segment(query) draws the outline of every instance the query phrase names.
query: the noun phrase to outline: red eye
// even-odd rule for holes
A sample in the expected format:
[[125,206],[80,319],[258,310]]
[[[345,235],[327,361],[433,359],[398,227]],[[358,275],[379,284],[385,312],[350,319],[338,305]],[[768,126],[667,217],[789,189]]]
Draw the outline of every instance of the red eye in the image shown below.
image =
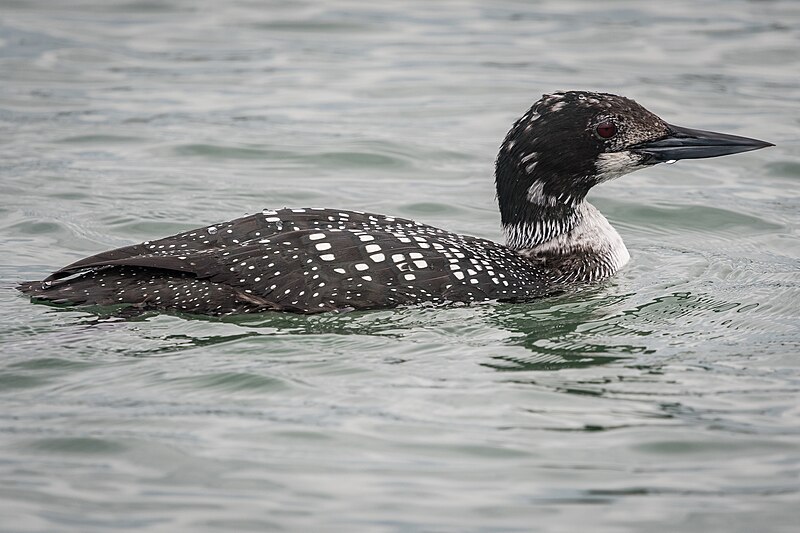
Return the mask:
[[595,129],[597,136],[603,139],[609,139],[613,137],[617,132],[617,127],[614,123],[609,121],[605,121],[597,125]]

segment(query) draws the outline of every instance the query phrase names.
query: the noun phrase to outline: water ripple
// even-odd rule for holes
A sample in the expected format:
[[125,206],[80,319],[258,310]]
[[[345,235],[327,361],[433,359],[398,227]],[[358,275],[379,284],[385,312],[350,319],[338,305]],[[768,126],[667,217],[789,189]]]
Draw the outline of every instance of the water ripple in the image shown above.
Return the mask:
[[[0,342],[0,511],[5,529],[24,531],[190,530],[493,531],[795,531],[797,519],[800,369],[798,330],[798,139],[800,11],[797,2],[605,3],[593,2],[340,2],[78,1],[67,3],[5,1],[0,29]],[[486,238],[501,238],[491,176],[497,146],[513,120],[542,92],[574,87],[629,94],[673,123],[764,138],[776,148],[728,158],[655,167],[596,188],[590,198],[619,230],[631,251],[632,261],[615,278],[596,287],[529,304],[403,309],[306,317],[269,314],[221,319],[155,314],[124,321],[105,310],[76,311],[32,305],[12,287],[88,254],[283,205],[325,205],[391,213]],[[591,522],[577,508],[591,504]]]

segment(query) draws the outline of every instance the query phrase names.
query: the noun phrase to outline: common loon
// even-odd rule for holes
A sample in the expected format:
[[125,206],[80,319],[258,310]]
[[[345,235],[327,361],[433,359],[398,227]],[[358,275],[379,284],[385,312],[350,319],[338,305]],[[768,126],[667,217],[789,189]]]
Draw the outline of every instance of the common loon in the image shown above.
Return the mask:
[[495,182],[506,245],[457,234],[406,219],[356,211],[315,208],[265,210],[257,214],[94,255],[61,268],[42,281],[22,283],[19,289],[36,300],[69,305],[126,305],[140,311],[157,310],[213,315],[262,312],[270,310],[312,314],[326,311],[385,308],[413,304],[529,300],[551,294],[577,282],[594,282],[611,276],[630,259],[620,235],[585,197],[593,186],[642,168],[674,160],[714,157],[774,146],[761,140],[670,125],[629,98],[606,93],[571,91],[543,95],[513,126],[504,139],[496,161]]

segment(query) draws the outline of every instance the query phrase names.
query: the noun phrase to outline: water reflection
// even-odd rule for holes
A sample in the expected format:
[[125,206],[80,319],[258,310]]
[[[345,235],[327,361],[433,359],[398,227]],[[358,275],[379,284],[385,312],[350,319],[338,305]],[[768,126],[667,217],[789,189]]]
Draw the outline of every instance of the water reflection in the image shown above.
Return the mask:
[[[409,343],[427,344],[434,342],[449,346],[480,347],[501,353],[480,364],[499,371],[538,370],[599,365],[646,351],[644,346],[608,341],[604,336],[591,333],[602,330],[598,325],[607,320],[608,308],[620,305],[625,298],[608,296],[602,287],[569,295],[523,304],[495,304],[466,307],[418,307],[307,316],[282,313],[267,313],[216,318],[203,316],[148,313],[131,313],[125,308],[84,308],[88,315],[69,309],[51,309],[69,318],[53,330],[41,334],[47,337],[57,337],[61,344],[91,337],[96,341],[101,339],[94,334],[111,328],[141,336],[146,331],[147,341],[108,349],[114,352],[138,357],[176,354],[190,349],[237,342],[253,337],[322,336],[360,336],[399,340]],[[523,347],[530,355],[520,355],[519,350],[508,349]],[[581,332],[588,324],[594,324],[589,333]]]
[[731,321],[714,315],[724,315],[743,306],[740,302],[727,301],[702,292],[674,291],[642,303],[631,305],[636,295],[605,295],[603,289],[597,289],[588,293],[571,295],[556,302],[532,304],[533,308],[522,312],[513,307],[498,307],[493,319],[498,326],[521,335],[515,342],[531,352],[531,356],[497,355],[486,366],[502,371],[550,370],[561,368],[576,368],[607,364],[620,359],[652,354],[668,345],[678,345],[704,341],[708,337],[718,337],[724,333],[695,327],[697,323],[730,325]]
[[595,336],[581,333],[586,324],[595,321],[602,321],[608,310],[624,301],[624,297],[607,296],[602,288],[594,288],[558,298],[554,301],[544,300],[527,305],[528,309],[521,309],[512,305],[498,307],[492,320],[497,326],[518,334],[512,343],[523,347],[532,354],[525,357],[505,354],[493,356],[484,366],[500,371],[552,370],[562,368],[576,368],[607,364],[632,354],[646,352],[646,347],[624,343],[604,342]]
[[[72,344],[79,342],[98,343],[110,352],[137,357],[173,355],[197,348],[242,342],[261,337],[309,337],[311,341],[349,337],[354,350],[401,340],[404,353],[428,346],[435,345],[482,354],[476,364],[501,372],[546,371],[593,367],[657,353],[679,352],[722,337],[735,341],[736,335],[752,335],[752,330],[738,331],[737,325],[759,306],[724,299],[702,291],[676,290],[639,301],[644,295],[624,292],[612,283],[523,304],[494,304],[465,307],[421,307],[325,314],[309,316],[280,313],[267,313],[216,318],[201,316],[151,313],[127,316],[125,309],[88,308],[89,315],[66,309],[50,309],[70,318],[41,332],[36,341]],[[117,338],[105,338],[96,332],[115,328],[121,335]],[[408,356],[395,354],[387,362],[407,361]],[[139,338],[137,342],[127,343],[132,338]],[[431,357],[421,352],[417,357]]]

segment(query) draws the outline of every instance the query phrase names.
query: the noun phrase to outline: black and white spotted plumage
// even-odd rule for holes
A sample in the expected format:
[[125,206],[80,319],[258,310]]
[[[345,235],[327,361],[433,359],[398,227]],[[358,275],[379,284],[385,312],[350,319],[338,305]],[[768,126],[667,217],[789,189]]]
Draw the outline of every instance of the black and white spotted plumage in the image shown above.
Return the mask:
[[32,282],[23,290],[56,303],[113,305],[131,304],[150,309],[165,309],[214,315],[272,310],[309,313],[337,310],[385,308],[411,304],[533,299],[553,290],[553,277],[507,247],[490,241],[452,233],[405,219],[352,211],[325,209],[285,209],[273,210],[88,257],[59,270],[42,282]]
[[544,95],[512,127],[502,145],[496,162],[495,181],[506,245],[449,232],[409,220],[368,213],[330,209],[288,209],[274,210],[91,256],[61,269],[44,280],[20,284],[20,290],[37,300],[70,305],[127,305],[136,310],[164,310],[217,315],[275,310],[303,313],[356,309],[373,309],[425,303],[437,304],[528,300],[556,292],[575,282],[595,282],[611,276],[630,259],[620,235],[584,197],[594,185],[664,161],[725,155],[771,146],[764,141],[672,126],[630,99],[605,93],[570,91]]

